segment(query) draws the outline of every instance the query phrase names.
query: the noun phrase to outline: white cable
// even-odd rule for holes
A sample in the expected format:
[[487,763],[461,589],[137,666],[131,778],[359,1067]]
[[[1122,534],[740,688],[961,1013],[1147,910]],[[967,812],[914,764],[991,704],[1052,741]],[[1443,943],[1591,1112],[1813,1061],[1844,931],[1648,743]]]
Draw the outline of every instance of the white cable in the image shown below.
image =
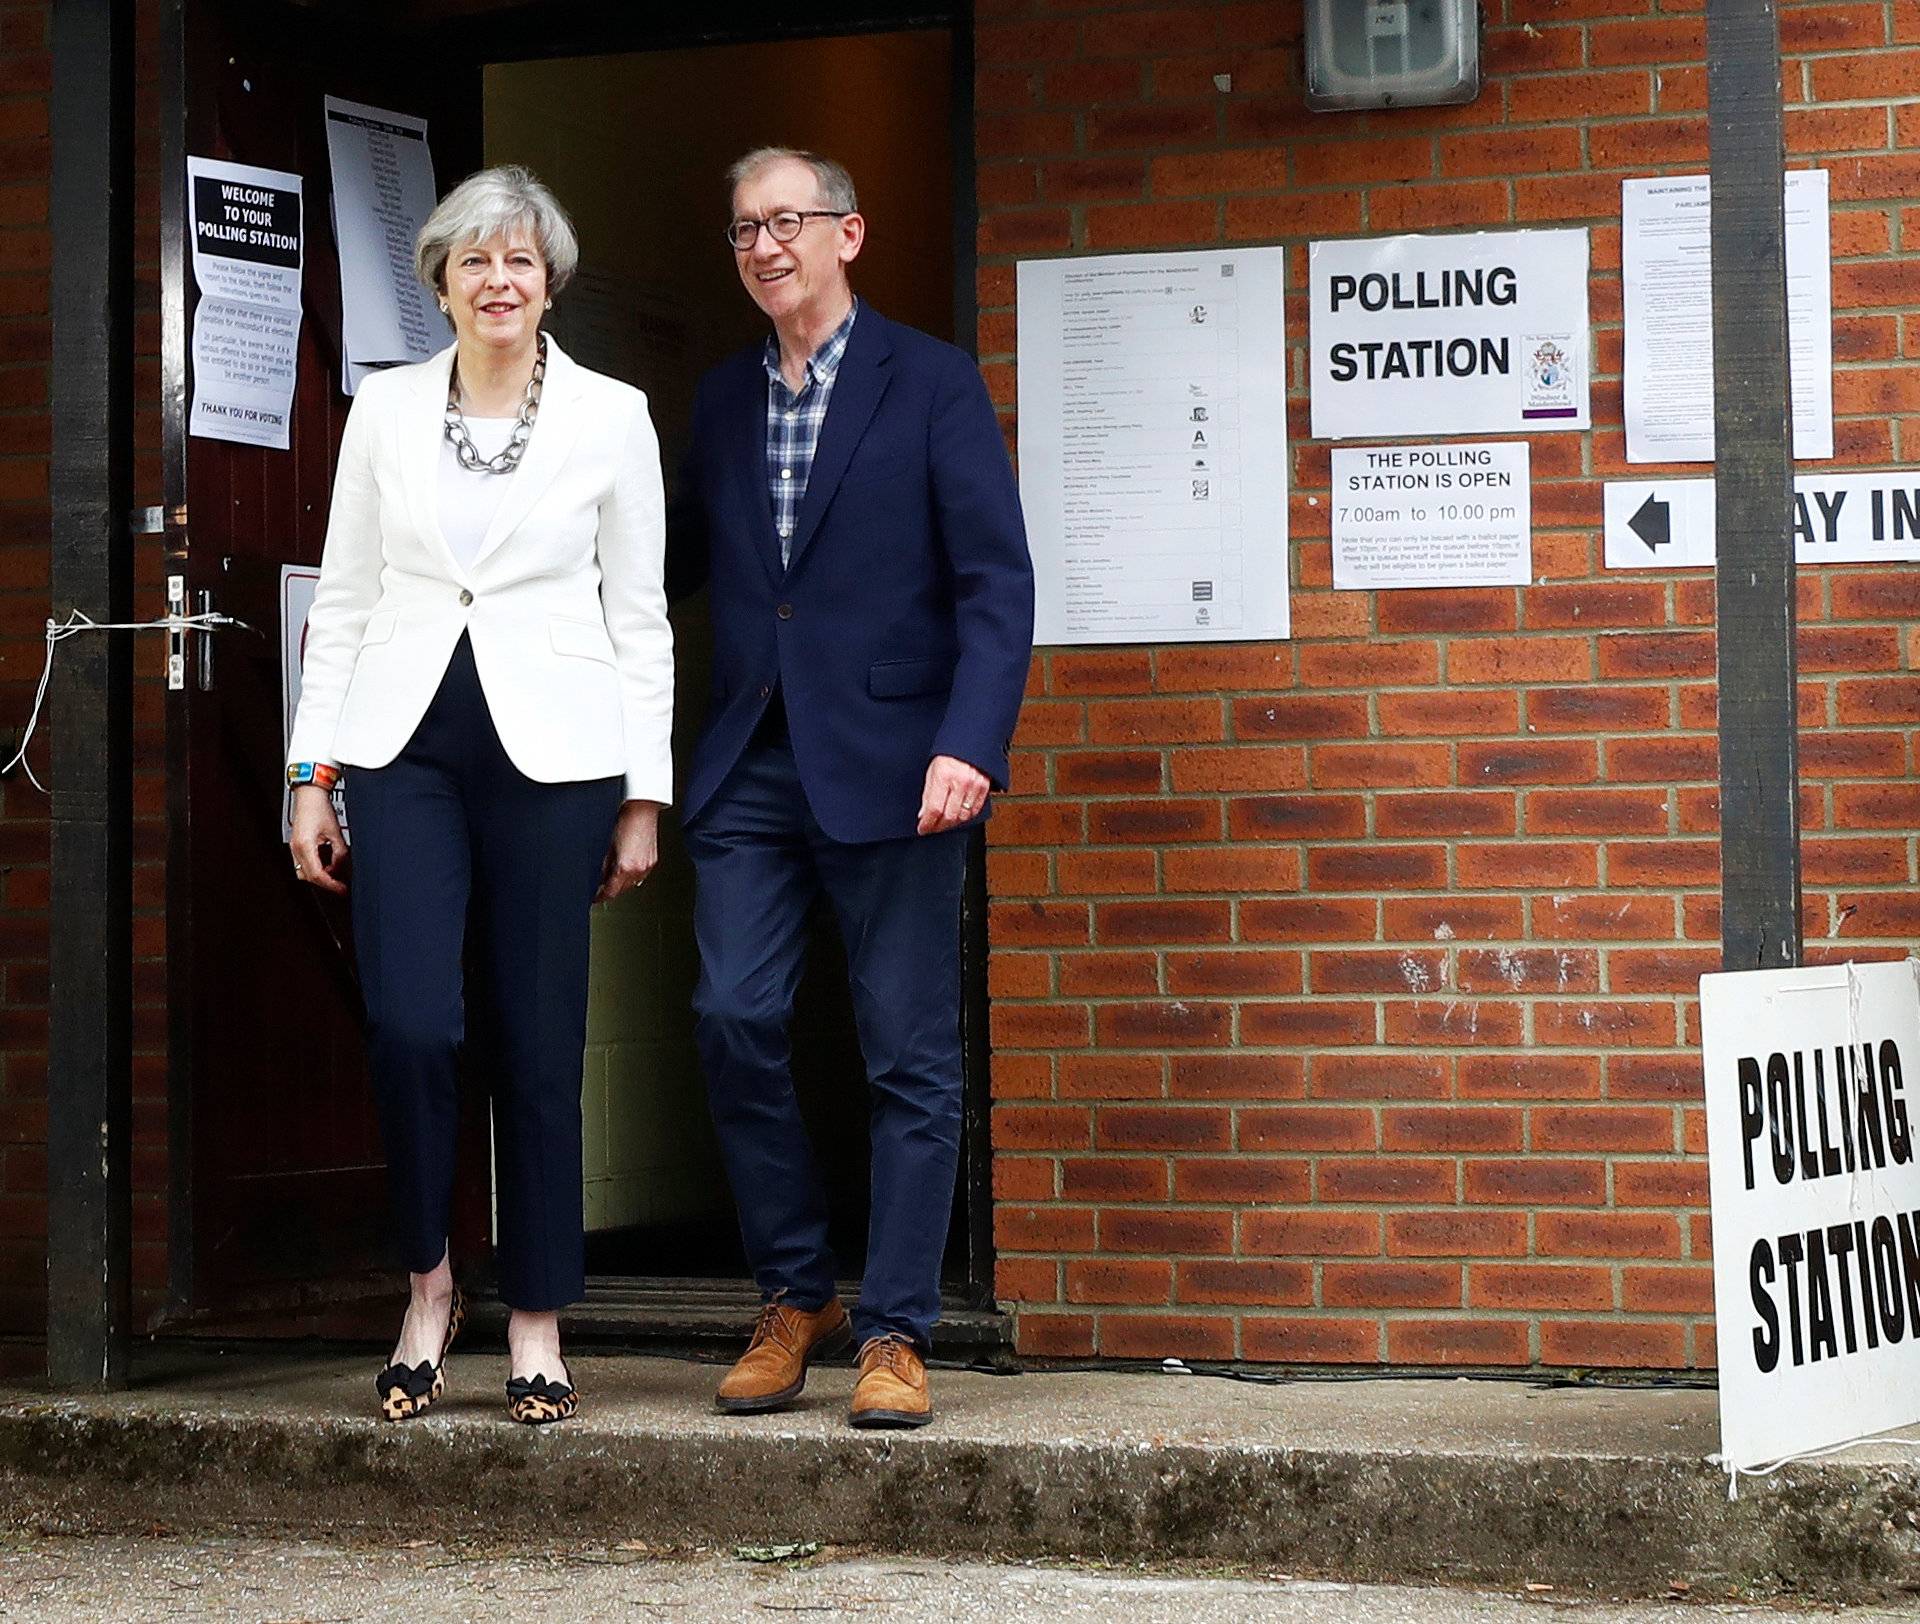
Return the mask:
[[160,630],[172,632],[211,631],[225,627],[253,628],[229,616],[213,612],[168,617],[146,622],[98,623],[75,608],[65,622],[57,622],[50,617],[46,623],[46,656],[25,730],[15,755],[0,767],[0,779],[22,766],[28,780],[43,794],[49,793],[36,777],[27,759],[27,750],[38,724],[49,686],[56,644],[84,632]]
[[1869,1445],[1892,1446],[1896,1448],[1920,1449],[1920,1439],[1891,1437],[1883,1435],[1872,1435],[1781,1457],[1769,1463],[1754,1467],[1735,1467],[1720,1457],[1715,1457],[1729,1474],[1729,1501],[1737,1499],[1737,1484],[1741,1477],[1768,1477],[1793,1464],[1818,1460],[1852,1449]]

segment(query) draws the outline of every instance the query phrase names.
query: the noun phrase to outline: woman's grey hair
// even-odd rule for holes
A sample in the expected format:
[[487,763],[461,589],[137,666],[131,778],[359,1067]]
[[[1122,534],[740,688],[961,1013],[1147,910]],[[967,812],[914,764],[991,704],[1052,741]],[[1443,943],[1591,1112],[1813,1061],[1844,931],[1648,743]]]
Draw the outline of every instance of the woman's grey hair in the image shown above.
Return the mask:
[[579,260],[578,242],[572,222],[551,191],[527,169],[518,165],[502,165],[479,171],[456,185],[439,203],[419,233],[415,247],[415,269],[421,283],[444,292],[447,261],[456,249],[525,229],[545,261],[549,294],[556,293],[572,278]]
[[792,161],[804,164],[813,170],[822,206],[837,212],[852,213],[859,211],[854,183],[848,170],[836,161],[810,151],[780,147],[762,147],[748,153],[733,164],[727,172],[730,200],[741,185],[775,163]]

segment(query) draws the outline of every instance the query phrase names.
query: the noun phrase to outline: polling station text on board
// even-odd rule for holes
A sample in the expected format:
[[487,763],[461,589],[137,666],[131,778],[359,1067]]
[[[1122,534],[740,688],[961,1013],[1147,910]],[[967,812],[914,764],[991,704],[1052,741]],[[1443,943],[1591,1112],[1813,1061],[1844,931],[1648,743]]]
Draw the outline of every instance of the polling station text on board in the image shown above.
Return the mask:
[[1731,1468],[1744,1469],[1920,1420],[1920,1162],[1916,1161],[1915,1087],[1920,1085],[1920,997],[1914,961],[1706,975],[1700,982],[1723,1455]]
[[1312,433],[1323,438],[1395,437],[1587,429],[1589,425],[1588,244],[1584,229],[1400,237],[1314,243],[1310,249]]

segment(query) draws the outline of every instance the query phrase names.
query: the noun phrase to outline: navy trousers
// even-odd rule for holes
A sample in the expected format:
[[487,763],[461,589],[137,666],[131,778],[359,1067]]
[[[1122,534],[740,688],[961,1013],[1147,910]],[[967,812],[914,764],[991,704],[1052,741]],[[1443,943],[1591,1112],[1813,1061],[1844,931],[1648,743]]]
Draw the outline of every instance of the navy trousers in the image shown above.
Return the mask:
[[926,1349],[939,1311],[939,1275],[952,1207],[962,1115],[959,930],[966,832],[852,845],[829,840],[812,816],[784,730],[764,727],[687,833],[697,877],[695,924],[702,966],[696,997],[697,1033],[713,1116],[737,1204],[746,1253],[761,1291],[810,1310],[824,1304],[836,1290],[825,1199],[790,1077],[789,1031],[811,907],[823,890],[834,906],[846,948],[854,1010],[871,1093],[871,1207],[866,1263],[853,1323],[857,1340],[896,1331]]
[[[345,777],[352,840],[351,912],[365,1010],[369,1062],[389,1165],[392,1216],[402,1262],[412,1273],[432,1270],[445,1252],[455,1163],[458,1065],[471,1001],[493,1099],[498,1274],[502,1298],[514,1309],[545,1312],[584,1295],[581,1098],[590,944],[590,911],[622,797],[620,778],[545,784],[526,778],[509,761],[492,724],[467,640],[463,636],[432,704],[400,757],[382,769],[351,768]],[[462,957],[471,913],[477,986],[464,985]]]

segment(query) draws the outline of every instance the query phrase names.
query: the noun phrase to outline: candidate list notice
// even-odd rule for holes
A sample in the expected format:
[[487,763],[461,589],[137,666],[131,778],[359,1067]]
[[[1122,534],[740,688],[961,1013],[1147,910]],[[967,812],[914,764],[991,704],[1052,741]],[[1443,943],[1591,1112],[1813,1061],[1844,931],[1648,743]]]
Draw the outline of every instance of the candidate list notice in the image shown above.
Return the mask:
[[1020,425],[1021,489],[1036,569],[1036,640],[1044,644],[1281,638],[1289,635],[1285,443],[1284,251],[1262,248],[1181,254],[1147,254],[1026,262],[1019,267]]

